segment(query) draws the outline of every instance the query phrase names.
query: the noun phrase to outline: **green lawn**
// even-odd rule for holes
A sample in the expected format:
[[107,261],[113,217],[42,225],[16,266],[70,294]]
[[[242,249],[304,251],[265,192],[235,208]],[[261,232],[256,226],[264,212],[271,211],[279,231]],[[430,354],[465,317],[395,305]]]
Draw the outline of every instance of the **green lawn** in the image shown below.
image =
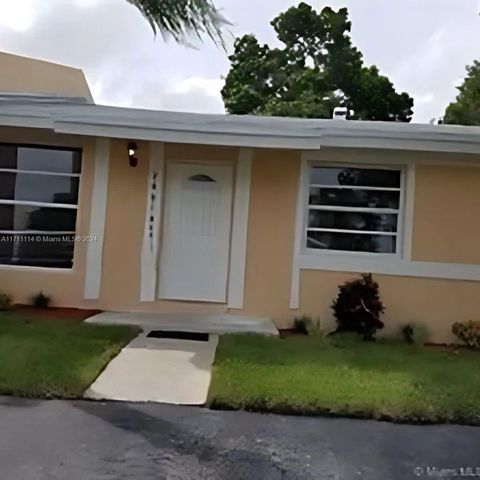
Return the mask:
[[57,319],[47,320],[30,320],[15,312],[1,313],[0,314],[0,394],[4,394],[31,397],[79,397],[106,365],[120,350],[123,346],[139,333],[135,328],[120,326],[102,326],[83,324],[78,321]]
[[328,338],[310,337],[292,337],[282,340],[277,338],[248,335],[228,335],[220,338],[209,395],[209,403],[214,408],[231,408],[285,413],[350,415],[368,418],[389,419],[394,421],[480,423],[480,353],[461,349],[458,353],[412,346],[393,341],[362,342],[337,336]]

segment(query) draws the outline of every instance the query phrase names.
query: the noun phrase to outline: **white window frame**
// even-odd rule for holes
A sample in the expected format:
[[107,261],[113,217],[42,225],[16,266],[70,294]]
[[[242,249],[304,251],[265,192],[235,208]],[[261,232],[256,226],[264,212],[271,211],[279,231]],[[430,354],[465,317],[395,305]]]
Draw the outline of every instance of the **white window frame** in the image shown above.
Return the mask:
[[[372,158],[370,162],[373,168],[402,168],[404,172],[403,177],[403,195],[402,200],[403,210],[401,231],[397,233],[402,245],[397,255],[389,254],[361,254],[354,252],[320,250],[314,253],[306,252],[306,237],[303,231],[305,226],[305,215],[310,182],[310,165],[332,165],[318,158],[319,152],[306,151],[302,153],[296,212],[295,229],[290,298],[290,310],[298,310],[300,306],[300,288],[301,272],[305,270],[317,270],[335,272],[345,272],[351,274],[370,272],[374,274],[467,281],[480,282],[480,264],[472,264],[422,261],[412,259],[412,248],[414,221],[416,178],[416,166],[423,161],[414,161],[405,156],[405,162],[402,167],[388,163],[388,159],[383,163],[381,159],[377,161]],[[335,164],[350,165],[361,169],[362,163],[342,162]],[[475,162],[470,162],[462,164],[479,166]],[[426,163],[435,166],[437,162],[427,162]]]
[[[1,198],[2,193],[0,191],[0,205],[23,206],[29,206],[51,208],[78,210],[80,190],[79,190],[76,204],[67,204],[26,200],[10,200]],[[0,146],[12,147],[16,149],[38,149],[56,151],[66,151],[79,154],[82,162],[83,151],[80,148],[44,145],[4,142],[0,142]],[[44,170],[35,170],[16,168],[0,168],[0,174],[7,173],[34,175],[59,176],[80,179],[81,173],[52,172]],[[66,235],[75,236],[77,230],[69,231],[58,231],[36,230],[31,229],[29,230],[0,230],[0,235],[17,235],[21,236],[32,235]],[[0,268],[24,268],[60,270],[65,271],[72,270],[76,252],[72,252],[72,266],[67,268],[29,265],[20,265],[15,263],[5,264],[0,263]],[[19,259],[14,254],[11,260]],[[78,212],[77,214],[76,222],[78,222]]]
[[[348,257],[368,257],[377,259],[384,258],[390,259],[403,257],[404,247],[405,204],[406,174],[406,167],[401,165],[361,164],[331,162],[309,161],[305,175],[309,176],[304,180],[302,189],[303,199],[303,219],[301,253],[305,255],[334,255]],[[311,210],[380,213],[388,213],[397,214],[397,232],[393,234],[389,232],[368,232],[376,235],[383,235],[396,236],[396,251],[392,253],[385,253],[311,248],[307,247],[307,239],[308,231],[336,231],[335,229],[321,228],[308,228],[309,211]],[[398,209],[360,207],[320,206],[312,207],[309,203],[310,187],[368,190],[395,191],[400,191],[399,205]],[[311,174],[314,167],[329,168],[344,168],[386,170],[400,171],[400,188],[389,188],[361,186],[335,186],[315,184],[311,183]],[[366,234],[367,232],[352,230],[339,229],[338,233]]]

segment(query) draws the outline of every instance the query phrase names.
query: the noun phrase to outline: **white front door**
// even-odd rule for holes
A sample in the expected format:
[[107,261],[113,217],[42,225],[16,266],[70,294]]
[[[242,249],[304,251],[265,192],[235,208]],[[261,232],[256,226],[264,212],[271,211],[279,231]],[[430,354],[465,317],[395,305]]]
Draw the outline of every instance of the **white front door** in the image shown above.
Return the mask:
[[170,163],[167,168],[165,191],[165,208],[159,268],[159,298],[217,302],[226,302],[227,283],[229,259],[232,206],[233,170],[232,165],[213,165],[198,163]]

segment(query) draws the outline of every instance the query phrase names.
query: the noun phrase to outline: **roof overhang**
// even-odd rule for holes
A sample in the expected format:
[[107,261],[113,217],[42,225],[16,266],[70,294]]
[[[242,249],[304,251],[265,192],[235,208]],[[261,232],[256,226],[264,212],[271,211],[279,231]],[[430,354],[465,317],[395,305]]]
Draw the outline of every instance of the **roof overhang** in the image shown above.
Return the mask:
[[245,147],[294,149],[305,149],[314,150],[320,148],[321,142],[319,138],[266,134],[249,134],[222,132],[209,132],[190,130],[185,130],[142,128],[123,126],[89,124],[59,121],[54,123],[54,131],[57,133],[83,135],[101,137],[117,138],[164,142],[194,144]]
[[165,142],[246,147],[317,150],[323,147],[384,149],[449,152],[480,154],[480,127],[411,124],[388,122],[373,122],[225,115],[217,115],[154,111],[84,104],[75,99],[52,99],[43,97],[0,95],[0,125],[7,126],[47,129],[60,134],[65,134]]

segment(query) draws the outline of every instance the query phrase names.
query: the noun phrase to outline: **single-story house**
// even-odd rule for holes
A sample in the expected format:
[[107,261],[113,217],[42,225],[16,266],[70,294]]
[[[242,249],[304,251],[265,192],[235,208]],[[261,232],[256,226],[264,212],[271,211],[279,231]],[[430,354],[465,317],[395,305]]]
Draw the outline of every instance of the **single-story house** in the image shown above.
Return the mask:
[[429,328],[431,341],[451,342],[451,323],[480,318],[480,128],[455,126],[180,113],[95,105],[83,73],[72,68],[2,53],[0,62],[0,289],[22,304],[40,290],[51,296],[55,305],[113,311],[194,314],[235,314],[273,318],[278,327],[290,327],[294,317],[304,314],[320,318],[325,326],[334,323],[330,307],[339,285],[363,272],[372,272],[379,283],[386,309],[386,332],[393,332],[409,322],[424,322]]

